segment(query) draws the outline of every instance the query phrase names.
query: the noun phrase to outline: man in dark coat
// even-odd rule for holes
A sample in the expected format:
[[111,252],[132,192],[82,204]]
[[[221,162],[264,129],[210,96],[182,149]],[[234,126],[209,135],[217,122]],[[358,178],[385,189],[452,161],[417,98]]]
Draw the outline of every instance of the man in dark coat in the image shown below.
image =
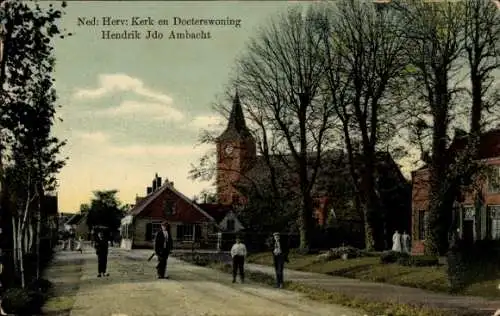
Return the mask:
[[154,241],[154,247],[155,253],[158,259],[158,263],[156,267],[157,271],[157,275],[159,279],[169,278],[166,272],[167,268],[167,263],[168,257],[173,247],[173,242],[169,224],[166,222],[161,223],[161,230],[157,232]]
[[105,238],[103,233],[104,232],[100,231],[97,236],[94,244],[96,251],[96,252],[98,259],[98,277],[106,276],[110,275],[106,273],[107,267],[107,258],[108,254],[109,246],[107,238]]
[[283,274],[284,266],[285,262],[289,262],[288,256],[289,254],[288,240],[280,240],[280,234],[276,232],[273,235],[273,242],[271,243],[273,254],[274,264],[276,276],[276,288],[283,288],[284,283]]

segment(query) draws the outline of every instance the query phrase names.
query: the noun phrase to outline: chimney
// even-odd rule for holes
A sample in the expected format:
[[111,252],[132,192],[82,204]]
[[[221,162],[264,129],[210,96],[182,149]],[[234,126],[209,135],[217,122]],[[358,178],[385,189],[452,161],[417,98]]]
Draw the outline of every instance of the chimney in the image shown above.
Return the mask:
[[155,178],[152,182],[152,192],[155,192],[157,188],[156,185],[156,180]]
[[152,187],[147,187],[147,195],[151,194],[152,192]]
[[157,184],[157,188],[160,188],[162,185],[162,179],[161,177],[157,177],[156,180]]

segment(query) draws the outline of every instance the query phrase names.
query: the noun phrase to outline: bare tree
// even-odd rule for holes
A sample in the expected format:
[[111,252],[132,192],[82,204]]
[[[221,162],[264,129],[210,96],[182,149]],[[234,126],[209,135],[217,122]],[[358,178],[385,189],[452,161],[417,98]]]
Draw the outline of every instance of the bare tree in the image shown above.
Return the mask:
[[[328,68],[328,91],[337,116],[341,121],[346,150],[349,158],[350,172],[355,188],[357,199],[362,205],[365,225],[365,244],[368,249],[381,248],[383,244],[375,242],[383,240],[382,215],[380,209],[380,197],[377,189],[376,172],[376,152],[380,144],[391,139],[388,135],[394,135],[394,121],[399,108],[393,103],[403,70],[407,63],[402,52],[406,44],[401,34],[401,18],[391,11],[379,10],[374,4],[357,1],[339,1],[332,13],[331,33],[325,40],[327,46]],[[354,161],[359,153],[363,172],[358,172],[354,167]],[[361,144],[358,151],[355,147],[355,142]],[[392,130],[384,136],[383,130]]]
[[[436,3],[427,3],[420,1],[406,1],[398,6],[406,20],[404,37],[408,42],[406,53],[410,63],[409,71],[414,78],[413,85],[420,101],[425,104],[425,114],[431,119],[431,147],[430,154],[424,154],[423,158],[429,166],[429,233],[426,239],[426,252],[433,254],[441,253],[447,249],[448,230],[451,219],[451,213],[446,207],[449,203],[450,182],[447,177],[449,162],[447,158],[448,142],[448,133],[456,103],[454,99],[459,91],[455,86],[459,83],[458,74],[460,58],[463,52],[463,43],[462,39],[464,15],[463,7],[459,4],[450,2]],[[416,123],[420,129],[428,126],[422,119]]]
[[332,125],[333,108],[320,91],[325,77],[326,61],[324,53],[323,33],[328,30],[321,23],[325,18],[325,12],[316,6],[305,10],[301,7],[296,7],[274,19],[262,29],[257,37],[251,40],[246,53],[238,62],[238,77],[235,81],[247,103],[259,107],[258,111],[254,111],[256,120],[260,126],[263,153],[269,152],[269,134],[276,140],[274,150],[289,174],[296,175],[301,208],[299,219],[300,233],[300,249],[309,250],[313,223],[313,199],[311,193],[316,180],[323,152],[327,145]]

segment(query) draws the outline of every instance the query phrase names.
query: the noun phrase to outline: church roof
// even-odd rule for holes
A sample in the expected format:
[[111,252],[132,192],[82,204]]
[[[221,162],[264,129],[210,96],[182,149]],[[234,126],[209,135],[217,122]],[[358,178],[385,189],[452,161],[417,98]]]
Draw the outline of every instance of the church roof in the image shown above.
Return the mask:
[[246,125],[244,116],[239,96],[240,95],[236,92],[233,102],[231,111],[226,130],[218,137],[218,140],[233,140],[245,138],[253,138],[250,131]]

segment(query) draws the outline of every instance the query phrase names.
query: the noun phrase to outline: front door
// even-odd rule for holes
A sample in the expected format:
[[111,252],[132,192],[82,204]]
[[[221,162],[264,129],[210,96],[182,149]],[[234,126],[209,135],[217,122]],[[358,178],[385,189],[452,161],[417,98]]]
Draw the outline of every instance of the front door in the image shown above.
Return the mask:
[[464,220],[463,223],[463,240],[468,243],[473,243],[474,239],[474,221],[472,220]]

